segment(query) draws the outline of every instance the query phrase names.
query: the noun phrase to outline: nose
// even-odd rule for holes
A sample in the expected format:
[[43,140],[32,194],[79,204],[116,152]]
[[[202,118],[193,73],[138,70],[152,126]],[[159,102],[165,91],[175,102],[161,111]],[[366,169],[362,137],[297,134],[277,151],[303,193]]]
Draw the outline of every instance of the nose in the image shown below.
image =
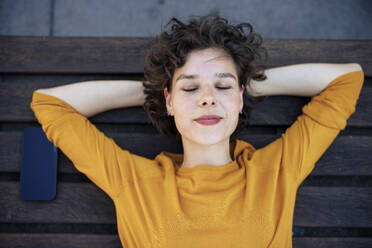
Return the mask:
[[216,104],[216,100],[214,95],[210,87],[205,87],[203,91],[202,89],[202,93],[200,97],[199,105],[202,107],[210,106],[210,105],[214,106]]

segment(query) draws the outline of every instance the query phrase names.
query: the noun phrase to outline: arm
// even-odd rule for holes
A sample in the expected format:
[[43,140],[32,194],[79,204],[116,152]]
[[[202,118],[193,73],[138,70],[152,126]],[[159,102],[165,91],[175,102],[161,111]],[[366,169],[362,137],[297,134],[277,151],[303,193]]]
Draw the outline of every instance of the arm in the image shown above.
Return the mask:
[[278,158],[281,162],[279,167],[293,176],[297,186],[311,173],[316,163],[332,143],[340,132],[346,127],[348,119],[355,112],[357,103],[364,81],[364,73],[359,64],[301,64],[299,65],[287,66],[268,70],[268,79],[264,81],[259,81],[254,86],[256,90],[259,89],[262,95],[272,95],[283,94],[305,96],[311,96],[311,101],[302,107],[302,114],[298,116],[294,123],[283,132],[280,137],[261,149],[259,158],[268,159],[268,165],[273,158],[272,154],[278,154]]
[[254,96],[273,95],[313,96],[318,94],[327,86],[329,82],[343,74],[350,72],[362,70],[361,66],[356,63],[339,64],[319,63],[307,63],[305,64],[297,64],[273,68],[265,70],[265,72],[267,79],[263,81],[257,81],[252,79],[249,86],[247,86],[247,92]]
[[142,94],[140,82],[130,81],[91,81],[44,89],[35,90],[33,94],[30,106],[48,139],[64,153],[71,161],[77,169],[84,174],[99,187],[103,190],[113,199],[121,192],[129,179],[134,173],[127,173],[135,167],[135,155],[117,145],[114,139],[107,136],[89,121],[87,117],[106,110],[113,108],[132,106],[142,103]]
[[97,114],[111,109],[134,106],[139,106],[143,105],[145,97],[143,90],[143,86],[141,81],[124,80],[126,81],[119,80],[117,81],[89,81],[76,83],[49,88],[39,89],[36,91],[57,97],[70,105],[80,113],[86,117],[90,117]]

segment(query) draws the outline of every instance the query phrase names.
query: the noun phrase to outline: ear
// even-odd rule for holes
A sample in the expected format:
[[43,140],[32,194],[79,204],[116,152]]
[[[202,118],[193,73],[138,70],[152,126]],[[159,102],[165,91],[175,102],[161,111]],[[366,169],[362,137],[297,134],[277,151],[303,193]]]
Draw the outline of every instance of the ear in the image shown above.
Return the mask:
[[172,93],[168,92],[168,90],[166,86],[164,89],[164,94],[166,105],[166,107],[169,113],[172,115],[172,107],[171,98],[171,94]]

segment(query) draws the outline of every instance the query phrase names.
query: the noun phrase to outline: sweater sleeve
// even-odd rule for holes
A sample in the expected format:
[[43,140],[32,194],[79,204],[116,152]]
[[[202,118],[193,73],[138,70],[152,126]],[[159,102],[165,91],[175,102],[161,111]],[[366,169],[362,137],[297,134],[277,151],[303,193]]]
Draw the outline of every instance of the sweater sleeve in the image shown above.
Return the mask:
[[364,80],[364,72],[360,70],[341,75],[332,81],[318,94],[312,97],[310,102],[303,106],[302,111],[302,115],[298,116],[297,119],[281,136],[283,166],[292,171],[294,170],[298,185],[311,173],[316,163],[332,143],[340,132],[346,127],[348,118],[355,112],[356,106]]
[[123,172],[118,163],[119,157],[123,163],[131,159],[132,154],[127,151],[120,148],[114,141],[99,130],[84,116],[79,113],[71,106],[59,98],[49,95],[34,91],[30,106],[47,137],[57,147],[70,159],[78,171],[83,173],[94,183],[113,199],[119,193],[123,183]]

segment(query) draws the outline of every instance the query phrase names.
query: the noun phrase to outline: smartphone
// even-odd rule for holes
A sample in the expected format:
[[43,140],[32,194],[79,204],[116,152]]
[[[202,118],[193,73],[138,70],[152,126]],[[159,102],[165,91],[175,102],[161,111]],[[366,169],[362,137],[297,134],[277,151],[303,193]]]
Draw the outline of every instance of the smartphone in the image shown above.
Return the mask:
[[22,162],[20,176],[20,194],[22,200],[54,200],[56,193],[57,171],[57,147],[51,142],[47,138],[42,128],[36,127],[29,127],[24,129],[23,141]]

